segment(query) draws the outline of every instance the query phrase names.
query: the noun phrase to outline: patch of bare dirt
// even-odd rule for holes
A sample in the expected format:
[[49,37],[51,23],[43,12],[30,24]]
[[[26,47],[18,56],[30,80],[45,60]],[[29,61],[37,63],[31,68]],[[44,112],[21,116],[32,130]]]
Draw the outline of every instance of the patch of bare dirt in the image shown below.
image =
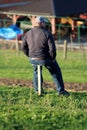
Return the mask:
[[[0,86],[15,86],[26,87],[24,86],[29,87],[33,87],[33,84],[31,80],[26,80],[18,79],[14,79],[0,78]],[[65,89],[71,91],[78,92],[87,91],[87,84],[85,83],[65,83]],[[44,82],[43,85],[44,88],[51,88],[55,89],[55,86],[53,82]]]

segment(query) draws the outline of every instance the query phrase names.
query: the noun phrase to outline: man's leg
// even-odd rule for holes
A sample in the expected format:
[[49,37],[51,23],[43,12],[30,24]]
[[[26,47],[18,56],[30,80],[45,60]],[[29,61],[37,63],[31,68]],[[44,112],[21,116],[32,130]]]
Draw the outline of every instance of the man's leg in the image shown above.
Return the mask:
[[56,88],[58,92],[63,91],[64,91],[64,85],[61,71],[59,66],[57,62],[55,61],[57,60],[53,61],[49,63],[45,66],[49,71],[51,74],[56,86]]

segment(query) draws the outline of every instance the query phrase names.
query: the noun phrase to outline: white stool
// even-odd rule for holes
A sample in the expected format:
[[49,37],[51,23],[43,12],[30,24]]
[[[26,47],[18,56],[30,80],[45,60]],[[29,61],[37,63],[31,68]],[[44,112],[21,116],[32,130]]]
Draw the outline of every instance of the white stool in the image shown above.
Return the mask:
[[41,66],[42,65],[37,65],[38,71],[38,94],[40,97],[41,93],[41,68],[40,70]]

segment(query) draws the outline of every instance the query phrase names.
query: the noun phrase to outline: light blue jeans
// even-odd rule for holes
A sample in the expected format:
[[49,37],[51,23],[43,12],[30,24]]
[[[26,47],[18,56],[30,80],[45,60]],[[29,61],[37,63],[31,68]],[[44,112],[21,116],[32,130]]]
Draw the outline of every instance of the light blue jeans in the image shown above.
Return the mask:
[[[35,91],[38,91],[38,74],[37,65],[41,65],[40,70],[41,68],[41,85],[43,83],[42,68],[44,66],[47,68],[51,75],[53,79],[56,86],[56,90],[59,92],[64,91],[64,85],[61,71],[59,66],[56,60],[52,61],[54,60],[48,60],[50,59],[44,60],[35,60],[37,59],[34,60],[31,58],[29,59],[31,64],[33,65],[34,71],[34,78],[33,83]],[[43,92],[43,87],[42,90]]]

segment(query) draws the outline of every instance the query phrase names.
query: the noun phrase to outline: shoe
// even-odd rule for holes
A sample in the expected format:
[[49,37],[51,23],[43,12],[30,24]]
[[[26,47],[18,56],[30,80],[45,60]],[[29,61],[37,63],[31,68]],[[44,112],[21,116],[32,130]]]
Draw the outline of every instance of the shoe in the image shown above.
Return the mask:
[[70,96],[70,93],[65,90],[64,91],[60,91],[58,95],[61,96]]

